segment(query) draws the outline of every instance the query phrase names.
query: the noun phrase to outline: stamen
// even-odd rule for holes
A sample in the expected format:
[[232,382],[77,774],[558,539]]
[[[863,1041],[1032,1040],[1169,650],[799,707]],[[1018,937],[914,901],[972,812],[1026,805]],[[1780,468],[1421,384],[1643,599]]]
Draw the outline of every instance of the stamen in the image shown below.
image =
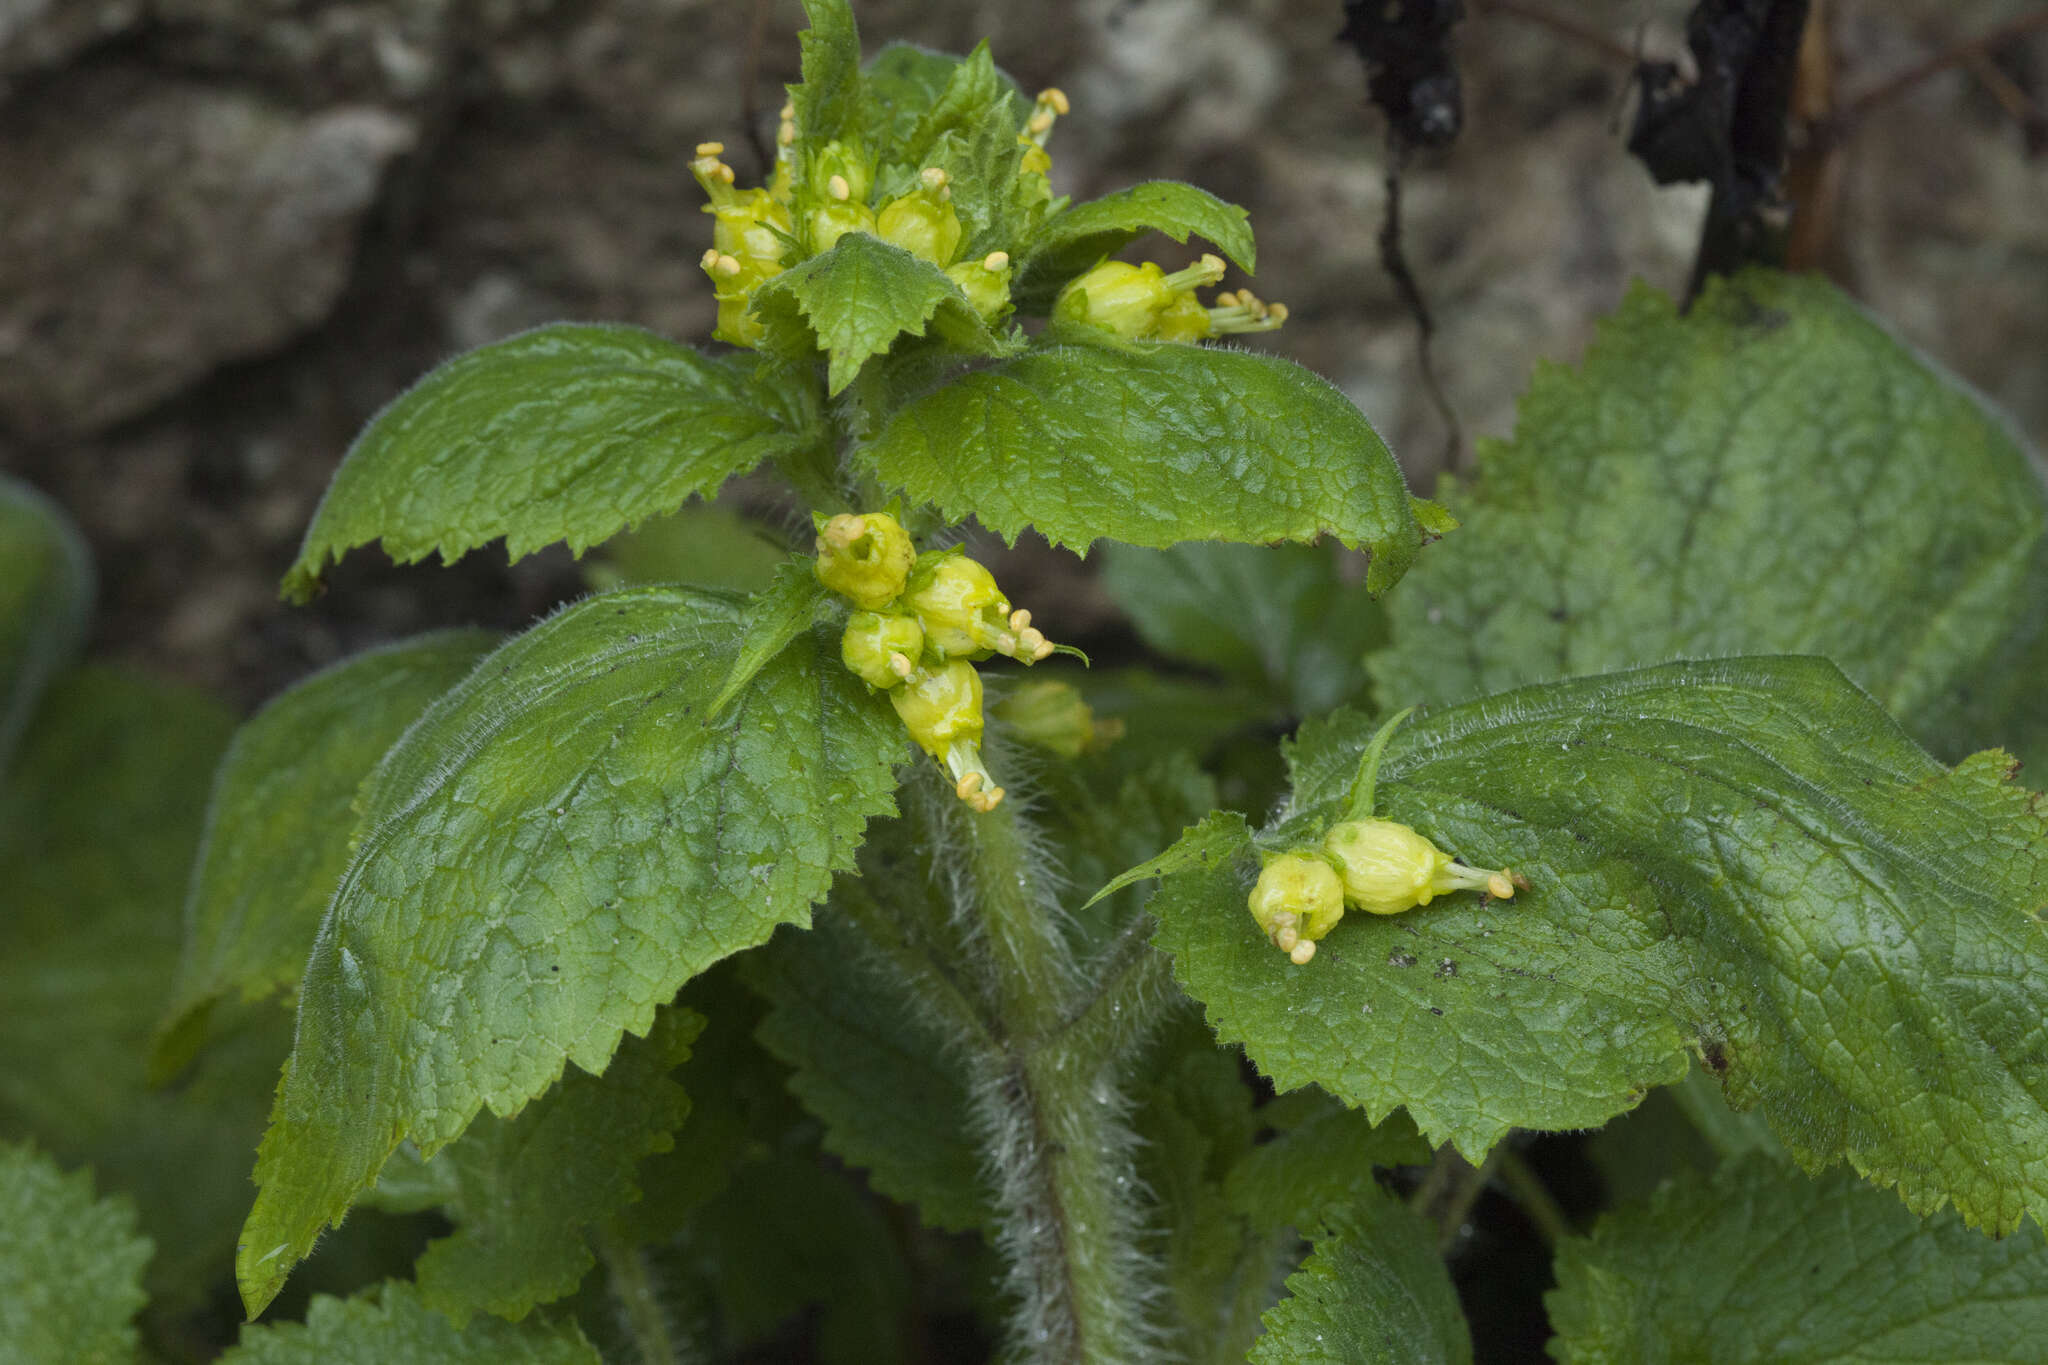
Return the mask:
[[1003,251],[994,251],[984,258],[982,265],[985,270],[991,273],[999,273],[1008,267],[1010,262],[1010,257],[1008,253]]
[[1289,953],[1291,961],[1296,965],[1306,965],[1316,954],[1317,944],[1310,940],[1304,940],[1297,944]]
[[1055,113],[1048,108],[1032,114],[1027,123],[1027,130],[1034,135],[1048,133],[1055,123]]
[[715,266],[716,272],[729,277],[735,276],[741,272],[742,266],[736,257],[729,255],[720,255]]
[[794,121],[785,120],[779,125],[776,139],[779,146],[786,147],[792,146],[797,138],[797,130]]
[[827,186],[828,194],[836,201],[847,201],[850,197],[850,184],[843,175],[835,174],[828,180]]
[[1061,89],[1054,87],[1040,91],[1036,98],[1037,103],[1047,106],[1058,116],[1065,116],[1072,111],[1068,97]]
[[700,260],[700,266],[707,272],[715,271],[720,255],[716,248],[708,248]]
[[1488,879],[1487,888],[1489,894],[1497,899],[1511,899],[1515,892],[1515,886],[1506,872],[1494,872]]
[[891,652],[887,660],[890,670],[900,677],[908,678],[912,671],[914,666],[911,660],[901,652]]
[[1292,953],[1302,941],[1297,927],[1291,924],[1277,926],[1273,935],[1274,944],[1283,952]]
[[1032,627],[1028,626],[1019,631],[1017,638],[1017,654],[1012,657],[1020,657],[1027,655],[1034,660],[1043,656],[1043,652],[1049,652],[1048,643],[1043,633]]
[[724,143],[716,141],[708,141],[697,144],[695,148],[695,155],[699,157],[716,157],[721,156],[725,149]]
[[949,182],[949,177],[945,169],[935,166],[923,168],[919,175],[920,180],[927,188],[935,191],[945,189]]
[[969,772],[961,777],[956,784],[956,795],[960,800],[972,802],[974,797],[983,787],[983,774],[976,772]]
[[1021,608],[1011,613],[1009,620],[1009,624],[1012,630],[1021,632],[1031,624],[1032,617],[1028,610]]

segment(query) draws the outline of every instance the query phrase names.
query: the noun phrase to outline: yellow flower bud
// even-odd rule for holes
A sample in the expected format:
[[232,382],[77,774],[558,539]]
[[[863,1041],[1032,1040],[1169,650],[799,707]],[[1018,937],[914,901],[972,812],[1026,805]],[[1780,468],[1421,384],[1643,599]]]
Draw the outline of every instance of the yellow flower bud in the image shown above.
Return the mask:
[[960,288],[980,316],[992,321],[1009,310],[1011,302],[1009,284],[1013,274],[1013,268],[1008,253],[997,251],[979,260],[958,263],[947,267],[945,272]]
[[1290,852],[1267,861],[1248,900],[1248,907],[1263,933],[1298,965],[1307,963],[1315,954],[1314,943],[1327,935],[1343,917],[1345,889],[1337,871],[1320,853]]
[[885,615],[870,611],[857,611],[851,615],[842,636],[842,661],[847,668],[872,686],[887,689],[898,686],[914,672],[923,651],[924,637],[922,628],[914,617],[902,615]]
[[[1149,261],[1136,266],[1121,262],[1105,262],[1064,285],[1054,304],[1054,318],[1101,327],[1127,339],[1151,339],[1161,336],[1162,321],[1172,314],[1173,320],[1165,324],[1177,333],[1186,333],[1191,325],[1184,309],[1201,307],[1191,299],[1194,288],[1219,282],[1225,270],[1220,258],[1205,254],[1195,265],[1169,275]],[[1178,334],[1171,339],[1188,339]]]
[[811,251],[823,254],[850,232],[874,233],[876,225],[874,213],[864,204],[857,201],[827,201],[812,210],[808,218]]
[[928,645],[946,657],[984,658],[994,652],[1013,652],[1017,641],[1009,626],[1011,607],[987,568],[957,551],[931,551],[917,557],[904,592],[903,605],[917,614],[924,626]]
[[990,811],[1004,798],[1004,790],[993,783],[977,749],[984,729],[982,684],[974,668],[962,660],[952,660],[935,669],[915,671],[905,683],[887,693],[910,736],[926,751],[946,764],[958,797],[979,811]]
[[1055,680],[1040,680],[1022,684],[994,707],[995,714],[1019,738],[1070,760],[1112,742],[1124,732],[1121,720],[1098,720],[1074,686]]
[[908,534],[894,518],[885,513],[841,514],[828,519],[818,519],[816,576],[823,585],[849,599],[855,606],[871,611],[885,606],[903,592],[916,554]]
[[1351,906],[1374,914],[1389,915],[1428,904],[1435,896],[1465,889],[1481,889],[1502,900],[1513,896],[1515,885],[1509,872],[1466,867],[1408,826],[1380,819],[1361,819],[1337,823],[1326,833],[1323,848],[1335,861],[1341,873],[1344,899]]
[[876,218],[876,235],[924,260],[943,267],[951,263],[958,252],[963,234],[961,223],[952,205],[940,197],[941,191],[928,186],[885,203]]

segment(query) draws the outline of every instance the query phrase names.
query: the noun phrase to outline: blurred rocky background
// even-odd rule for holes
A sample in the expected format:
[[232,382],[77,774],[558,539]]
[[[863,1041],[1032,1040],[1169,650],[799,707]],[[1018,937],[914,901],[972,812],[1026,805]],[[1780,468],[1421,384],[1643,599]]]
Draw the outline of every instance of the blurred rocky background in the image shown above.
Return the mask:
[[[103,577],[98,649],[256,702],[307,670],[374,641],[457,620],[515,628],[582,587],[578,565],[554,551],[508,569],[493,550],[453,567],[392,568],[373,550],[349,558],[322,604],[294,612],[277,603],[274,584],[351,436],[378,407],[446,355],[555,318],[627,320],[693,341],[709,333],[712,300],[695,263],[711,232],[684,164],[697,140],[722,139],[747,179],[749,133],[767,131],[796,67],[797,0],[0,0],[0,464],[64,502],[93,541]],[[1656,188],[1623,147],[1631,56],[1680,57],[1685,4],[1664,0],[1471,0],[1456,36],[1466,122],[1454,146],[1413,158],[1404,179],[1406,251],[1437,318],[1436,365],[1464,438],[1455,451],[1418,378],[1415,326],[1377,261],[1386,141],[1355,54],[1337,43],[1339,0],[855,0],[870,48],[895,38],[961,51],[983,36],[1027,90],[1058,83],[1075,102],[1053,141],[1057,187],[1083,198],[1150,176],[1187,179],[1250,207],[1260,240],[1259,293],[1294,311],[1262,344],[1325,373],[1365,408],[1423,489],[1478,436],[1504,433],[1533,364],[1572,357],[1633,277],[1681,290],[1698,237],[1704,191]],[[2004,403],[2035,438],[2048,431],[2048,159],[2039,158],[2048,30],[2037,26],[1860,108],[1857,99],[1934,54],[2042,7],[1995,0],[1817,0],[1826,37],[1818,79],[1802,82],[1831,138],[1807,161],[1805,258],[1826,267],[1917,345]]]

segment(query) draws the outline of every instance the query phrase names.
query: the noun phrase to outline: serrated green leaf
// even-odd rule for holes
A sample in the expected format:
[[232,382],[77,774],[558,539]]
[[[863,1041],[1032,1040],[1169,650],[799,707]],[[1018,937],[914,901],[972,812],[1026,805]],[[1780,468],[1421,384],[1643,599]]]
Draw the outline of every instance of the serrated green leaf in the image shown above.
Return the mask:
[[1433,1153],[1405,1113],[1397,1112],[1376,1126],[1361,1113],[1316,1092],[1314,1103],[1286,1129],[1245,1155],[1229,1173],[1226,1190],[1232,1208],[1261,1229],[1317,1227],[1331,1209],[1348,1205],[1359,1193],[1373,1190],[1376,1168],[1428,1163]]
[[270,702],[238,731],[217,771],[199,859],[185,907],[186,936],[172,998],[153,1045],[152,1074],[166,1078],[187,1064],[204,1039],[207,1013],[230,993],[253,1003],[298,980],[324,912],[348,862],[356,827],[354,797],[368,772],[428,704],[462,678],[497,638],[484,630],[451,630],[358,655],[299,683]]
[[91,607],[94,578],[89,550],[71,522],[55,504],[29,486],[0,475],[0,775],[4,775],[7,763],[45,688],[80,649]]
[[228,1261],[247,1198],[248,1156],[260,1131],[277,1064],[289,1045],[289,1020],[274,1013],[227,1037],[203,1059],[174,1095],[148,1088],[143,1060],[178,960],[181,907],[213,769],[235,723],[227,708],[197,692],[87,667],[61,677],[46,694],[0,802],[0,1139],[30,1139],[65,1163],[91,1163],[101,1186],[135,1199],[145,1232],[159,1248],[147,1280],[157,1308],[179,1312],[209,1295]]
[[964,230],[960,259],[975,260],[996,249],[1009,250],[1031,237],[1046,207],[1043,179],[1023,176],[1021,163],[1029,147],[1020,139],[1030,108],[1012,80],[996,68],[985,40],[948,72],[945,85],[924,109],[897,155],[897,165],[876,183],[879,195],[902,194],[913,188],[921,168],[936,166],[947,172],[952,204]]
[[819,349],[829,354],[828,393],[837,395],[850,384],[868,359],[886,352],[901,336],[925,336],[927,329],[971,353],[998,354],[1006,348],[985,326],[958,286],[934,265],[863,231],[844,235],[835,246],[777,275],[757,289],[752,307],[771,330],[770,347],[803,355]]
[[1457,700],[1523,683],[1678,657],[1755,653],[1826,654],[1945,759],[1998,743],[2029,761],[2048,762],[2048,708],[2039,682],[2048,654],[2048,512],[2039,472],[2008,425],[1876,325],[1823,278],[1753,272],[1712,284],[1686,316],[1647,286],[1632,291],[1576,369],[1541,368],[1521,403],[1515,441],[1485,445],[1477,486],[1447,499],[1464,524],[1457,554],[1438,556],[1392,608],[1393,644],[1370,665],[1382,697],[1400,702]]
[[871,152],[878,163],[909,163],[908,142],[929,109],[941,97],[963,59],[958,55],[932,51],[904,41],[888,42],[865,67],[862,86],[866,97],[864,124]]
[[837,639],[816,631],[782,650],[713,724],[706,713],[727,661],[741,648],[746,598],[677,588],[639,588],[594,598],[567,609],[498,650],[420,719],[364,788],[363,839],[325,920],[301,989],[298,1039],[258,1161],[259,1192],[237,1264],[247,1304],[259,1312],[326,1222],[336,1220],[406,1138],[428,1155],[461,1133],[482,1106],[505,1116],[549,1088],[568,1061],[601,1072],[624,1032],[643,1033],[681,984],[725,956],[765,941],[778,923],[805,924],[835,869],[849,867],[867,818],[893,810],[893,766],[906,748],[895,716],[837,663]]
[[436,550],[447,563],[501,536],[513,560],[560,540],[577,553],[646,518],[666,514],[768,459],[797,455],[826,439],[814,401],[804,388],[748,353],[713,358],[640,329],[615,325],[556,324],[481,348],[443,364],[375,418],[347,453],[282,584],[285,597],[302,603],[316,594],[327,563],[376,540],[396,562],[413,562]]
[[768,586],[749,597],[738,649],[708,708],[708,719],[716,721],[767,664],[812,626],[827,594],[814,571],[815,560],[805,556],[786,557]]
[[859,34],[849,0],[802,0],[809,25],[799,34],[802,82],[789,88],[800,133],[798,152],[827,140],[855,138],[861,133],[863,113]]
[[691,1106],[670,1073],[685,1062],[705,1019],[689,1012],[663,1009],[645,1039],[627,1039],[601,1077],[573,1069],[548,1093],[511,1118],[481,1120],[427,1162],[405,1147],[385,1165],[375,1198],[383,1207],[405,1210],[439,1206],[456,1226],[455,1233],[432,1242],[417,1263],[415,1277],[423,1303],[462,1325],[477,1311],[519,1321],[535,1307],[572,1293],[597,1260],[586,1233],[641,1197],[636,1171],[644,1158],[669,1149]]
[[1654,1365],[1677,1361],[1868,1362],[2013,1362],[2048,1360],[2048,1246],[2035,1228],[1998,1242],[1968,1231],[1952,1213],[1921,1221],[1880,1192],[1839,1171],[1812,1181],[1773,1162],[1751,1159],[1723,1167],[1717,1174],[1689,1173],[1641,1203],[1604,1216],[1589,1236],[1568,1238],[1557,1249],[1557,1287],[1545,1297],[1555,1329],[1549,1354],[1568,1365]]
[[1173,181],[1145,182],[1066,209],[1046,219],[1020,266],[1016,294],[1022,307],[1035,312],[1045,311],[1063,283],[1154,230],[1182,244],[1192,235],[1207,240],[1248,274],[1255,271],[1256,247],[1246,211],[1195,186]]
[[1229,679],[1256,688],[1295,716],[1317,715],[1356,698],[1366,685],[1365,656],[1385,640],[1384,610],[1358,585],[1343,582],[1333,546],[1262,546],[1192,543],[1157,552],[1119,545],[1105,546],[1101,580],[1149,646],[1171,657],[1208,666]]
[[1374,553],[1367,586],[1376,593],[1398,581],[1419,548],[1420,534],[1399,469],[1363,416],[1327,382],[1288,362],[1253,353],[1168,343],[1109,345],[1078,341],[1046,346],[961,378],[899,409],[857,457],[880,478],[959,521],[971,516],[1009,538],[1032,526],[1053,542],[1083,548],[1103,537],[1160,549],[1187,540],[1310,541],[1325,533]]
[[1090,906],[1139,881],[1157,878],[1170,878],[1196,870],[1211,871],[1236,860],[1249,846],[1250,834],[1244,818],[1235,812],[1217,810],[1183,832],[1174,843],[1157,855],[1117,875],[1090,897]]
[[547,1323],[535,1318],[516,1324],[481,1316],[461,1328],[425,1305],[412,1285],[393,1281],[370,1294],[345,1300],[320,1295],[311,1302],[305,1323],[243,1327],[239,1344],[220,1357],[220,1365],[601,1365],[600,1358],[573,1323]]
[[[922,1003],[907,996],[919,984],[893,967],[841,909],[821,915],[810,934],[780,935],[770,948],[745,960],[742,975],[774,1005],[755,1035],[763,1047],[793,1069],[790,1090],[825,1124],[824,1147],[866,1174],[876,1191],[917,1207],[925,1224],[952,1231],[993,1228],[994,1217],[969,1114],[969,1082],[954,1039],[937,1025]],[[923,888],[894,888],[881,894],[911,894]],[[869,894],[866,887],[848,887],[843,894]]]
[[[2038,1006],[2048,988],[2048,827],[2039,798],[2008,782],[2010,761],[1992,752],[1943,769],[1824,660],[1763,658],[1665,666],[1523,689],[1412,721],[1395,736],[1379,776],[1382,811],[1478,866],[1513,866],[1532,887],[1507,904],[1458,895],[1401,917],[1347,916],[1307,967],[1295,967],[1262,938],[1244,907],[1251,851],[1168,881],[1150,903],[1183,984],[1283,1089],[1313,1080],[1376,1117],[1405,1105],[1425,1134],[1476,1158],[1511,1127],[1591,1128],[1684,1074],[1688,1050],[1715,1061],[1737,1108],[1756,1108],[1809,1168],[1843,1159],[1923,1212],[1951,1199],[1970,1222],[2003,1232],[2048,1209],[2048,1034]],[[1290,755],[1297,785],[1286,816],[1263,837],[1280,846],[1314,839],[1343,806],[1371,722],[1345,714],[1304,732]]]
[[1472,1345],[1457,1295],[1437,1251],[1435,1230],[1386,1193],[1371,1188],[1329,1222],[1329,1230],[1316,1240],[1314,1253],[1286,1283],[1290,1296],[1264,1315],[1266,1331],[1247,1358],[1254,1365],[1414,1365],[1472,1361]]
[[140,1280],[152,1253],[151,1243],[138,1232],[136,1211],[126,1199],[96,1197],[90,1172],[82,1170],[66,1175],[54,1161],[30,1148],[0,1141],[0,1355],[19,1362],[62,1362],[66,1365],[117,1365],[134,1360],[138,1342],[131,1320],[147,1299]]

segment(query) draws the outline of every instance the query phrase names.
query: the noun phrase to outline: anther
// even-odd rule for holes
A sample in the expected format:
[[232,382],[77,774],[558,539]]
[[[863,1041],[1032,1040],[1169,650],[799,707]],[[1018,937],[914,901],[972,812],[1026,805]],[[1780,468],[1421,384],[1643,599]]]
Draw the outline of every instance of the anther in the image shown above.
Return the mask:
[[736,257],[728,254],[719,256],[715,266],[716,272],[727,277],[732,277],[741,273],[742,265]]
[[1296,965],[1306,965],[1315,955],[1318,945],[1313,941],[1305,940],[1296,944],[1289,952],[1290,960]]
[[1515,886],[1506,871],[1492,873],[1488,880],[1486,889],[1490,895],[1497,899],[1511,899],[1515,892]]
[[714,271],[721,255],[715,248],[708,248],[700,260],[700,266],[707,272]]
[[792,146],[798,137],[795,122],[786,119],[778,126],[777,139],[778,145],[785,147]]
[[721,156],[725,149],[724,143],[716,141],[708,141],[696,144],[695,155],[699,157],[716,157]]
[[1291,924],[1283,924],[1276,928],[1273,935],[1273,941],[1281,951],[1292,953],[1302,941],[1297,927]]
[[959,799],[973,803],[975,796],[982,789],[983,778],[980,773],[971,772],[962,776],[956,784],[956,795]]
[[827,182],[828,195],[836,201],[847,201],[850,197],[850,184],[843,175],[833,174]]
[[1065,116],[1070,112],[1070,101],[1063,91],[1058,88],[1047,88],[1037,95],[1036,102],[1049,107],[1056,115]]
[[994,251],[984,258],[982,265],[985,270],[991,273],[999,273],[1008,267],[1010,262],[1010,257],[1008,253],[1003,251]]
[[891,652],[887,660],[890,670],[900,677],[908,678],[913,670],[914,666],[911,660],[901,652]]
[[1021,632],[1030,625],[1032,619],[1030,611],[1021,608],[1012,612],[1008,622],[1012,630]]
[[1042,134],[1048,132],[1055,123],[1055,115],[1051,110],[1047,109],[1033,114],[1028,120],[1027,129],[1034,134]]
[[928,188],[936,191],[944,188],[948,185],[949,177],[945,169],[935,166],[923,168],[919,177],[922,183]]

